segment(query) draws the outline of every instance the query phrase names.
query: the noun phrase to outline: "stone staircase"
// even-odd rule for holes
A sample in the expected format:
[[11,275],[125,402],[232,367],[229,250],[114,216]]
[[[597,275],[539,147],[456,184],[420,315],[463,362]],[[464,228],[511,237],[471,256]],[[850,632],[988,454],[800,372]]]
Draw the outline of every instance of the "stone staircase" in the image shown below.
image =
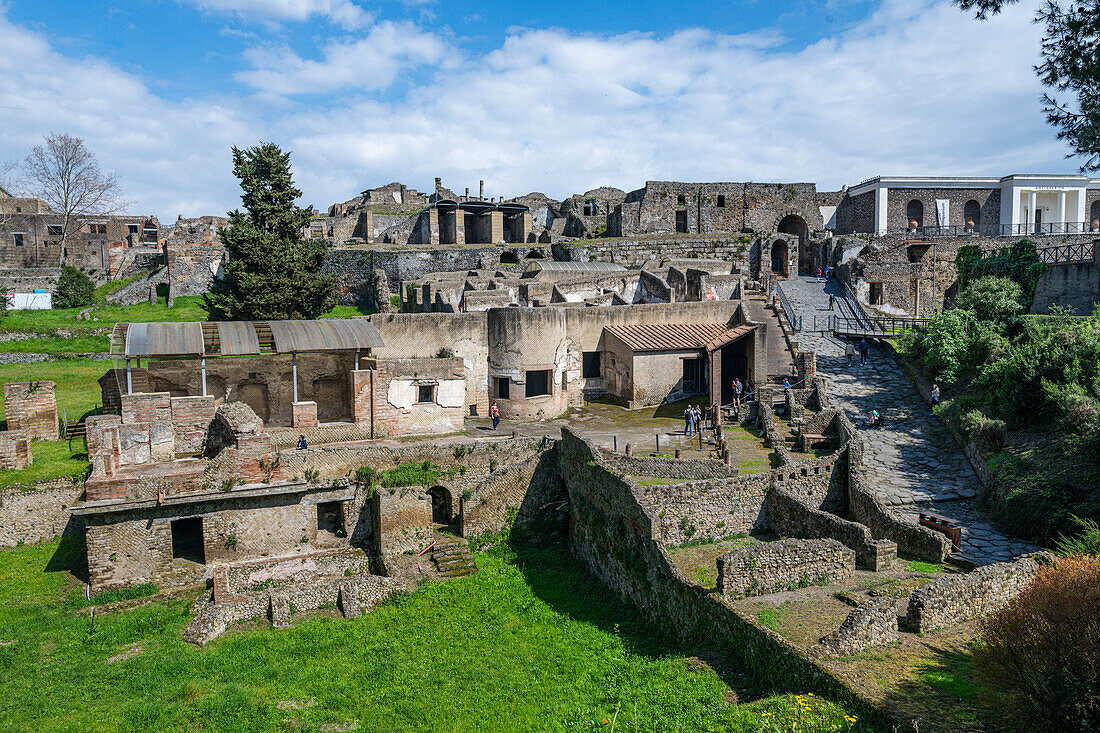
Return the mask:
[[477,567],[470,551],[468,543],[465,539],[454,537],[444,536],[436,540],[431,552],[431,557],[441,577],[458,577],[468,575],[477,571]]

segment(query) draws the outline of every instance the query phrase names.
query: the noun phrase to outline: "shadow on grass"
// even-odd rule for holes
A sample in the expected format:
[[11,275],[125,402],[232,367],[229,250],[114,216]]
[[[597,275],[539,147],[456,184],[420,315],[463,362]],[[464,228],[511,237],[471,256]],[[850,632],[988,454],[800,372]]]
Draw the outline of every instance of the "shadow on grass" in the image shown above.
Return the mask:
[[58,547],[48,562],[45,569],[48,572],[66,572],[71,574],[77,579],[84,583],[88,583],[87,550],[84,530],[74,519],[70,518]]
[[947,733],[995,732],[1021,730],[1014,726],[1011,715],[1005,706],[998,703],[996,697],[979,682],[973,664],[973,657],[969,649],[937,645],[934,636],[929,639],[926,656],[913,667],[914,673],[886,693],[885,706],[907,719],[921,721],[921,730],[926,727]]
[[[685,657],[692,667],[709,666],[744,701],[763,694],[766,690],[717,645],[703,645],[680,641],[676,634],[646,618],[634,605],[620,598],[594,576],[569,552],[564,539],[564,526],[549,534],[517,533],[493,551],[505,553],[507,560],[519,568],[532,592],[557,612],[619,637],[631,653],[651,657]],[[554,537],[534,543],[532,537]]]

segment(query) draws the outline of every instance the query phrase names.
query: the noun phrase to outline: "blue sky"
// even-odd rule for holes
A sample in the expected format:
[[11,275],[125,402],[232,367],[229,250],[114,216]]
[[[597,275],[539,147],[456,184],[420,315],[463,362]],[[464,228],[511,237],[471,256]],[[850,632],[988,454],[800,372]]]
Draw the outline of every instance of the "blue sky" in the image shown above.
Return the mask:
[[106,167],[119,173],[134,210],[168,218],[222,212],[238,204],[238,191],[229,169],[229,147],[271,140],[290,148],[304,202],[324,206],[395,179],[428,190],[436,174],[458,191],[484,178],[490,195],[517,195],[536,189],[558,198],[604,184],[633,189],[648,179],[814,181],[826,190],[876,175],[977,175],[1076,170],[1042,119],[1034,73],[1039,35],[1027,1],[988,23],[977,23],[944,0],[793,0],[781,3],[516,2],[415,0],[368,3],[355,0],[140,0],[125,2],[0,0],[0,161],[18,159],[49,130],[83,136]]

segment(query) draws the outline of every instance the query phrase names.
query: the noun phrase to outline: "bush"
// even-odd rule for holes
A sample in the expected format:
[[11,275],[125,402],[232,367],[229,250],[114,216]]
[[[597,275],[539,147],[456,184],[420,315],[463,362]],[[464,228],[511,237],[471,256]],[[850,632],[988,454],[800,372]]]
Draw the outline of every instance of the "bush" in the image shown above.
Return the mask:
[[975,651],[975,666],[979,675],[996,690],[1006,693],[1005,699],[1025,721],[1026,730],[1046,729],[1059,732],[1100,730],[1100,615],[1100,560],[1087,557],[1071,557],[1041,568],[1031,583],[1003,609],[980,623],[982,644]]
[[1058,554],[1068,557],[1077,555],[1100,556],[1100,525],[1096,521],[1074,516],[1073,521],[1080,530],[1074,537],[1062,536],[1055,544]]
[[968,357],[972,347],[972,335],[977,330],[977,319],[969,311],[954,309],[945,312],[933,318],[926,336],[922,339],[918,348],[923,355],[923,361],[935,377],[945,382],[953,382],[963,374],[970,365]]
[[355,473],[355,478],[356,482],[369,488],[371,486],[378,481],[379,474],[372,466],[360,466]]
[[71,266],[63,266],[52,301],[52,307],[56,309],[63,309],[84,307],[92,304],[95,287],[90,278],[83,272]]
[[411,462],[402,464],[381,474],[381,483],[383,487],[389,488],[430,485],[434,483],[439,479],[440,469],[429,461],[425,461],[421,463]]
[[967,432],[977,440],[980,445],[988,450],[997,451],[1003,447],[1007,436],[1007,428],[1004,421],[993,419],[978,410],[972,410],[963,417],[963,425]]
[[966,287],[954,302],[954,307],[971,312],[981,321],[1005,321],[1022,312],[1022,289],[1017,283],[1005,277],[987,276],[978,279]]

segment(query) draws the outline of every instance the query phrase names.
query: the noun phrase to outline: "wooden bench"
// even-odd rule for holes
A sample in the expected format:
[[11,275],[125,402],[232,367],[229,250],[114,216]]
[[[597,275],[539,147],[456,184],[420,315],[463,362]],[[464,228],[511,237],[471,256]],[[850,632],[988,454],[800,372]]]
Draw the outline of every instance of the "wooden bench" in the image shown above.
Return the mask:
[[952,541],[952,551],[957,552],[961,550],[962,525],[955,520],[936,513],[923,511],[919,513],[919,524],[939,532],[947,536]]

